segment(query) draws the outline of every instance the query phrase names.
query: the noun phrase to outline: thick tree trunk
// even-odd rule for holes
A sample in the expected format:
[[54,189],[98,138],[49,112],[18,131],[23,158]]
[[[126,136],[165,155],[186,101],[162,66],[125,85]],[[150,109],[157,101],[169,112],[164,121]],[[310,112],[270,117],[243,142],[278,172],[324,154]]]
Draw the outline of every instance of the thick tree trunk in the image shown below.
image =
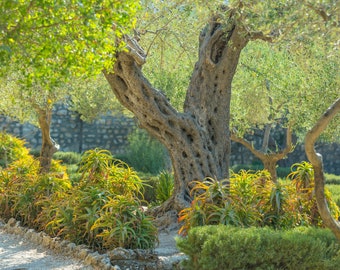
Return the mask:
[[243,33],[231,18],[228,25],[223,25],[215,17],[202,32],[200,38],[199,60],[196,64],[187,93],[183,114],[176,111],[170,104],[165,96],[151,85],[141,72],[141,67],[145,61],[145,54],[134,39],[127,39],[128,52],[120,52],[117,57],[113,73],[103,71],[106,77],[119,101],[135,115],[141,127],[145,129],[165,145],[169,152],[174,170],[175,182],[174,196],[162,206],[164,210],[174,209],[179,210],[187,207],[190,201],[188,190],[189,183],[193,180],[202,180],[206,177],[213,177],[219,179],[228,178],[230,148],[229,131],[229,108],[231,93],[231,84],[238,62],[240,53],[248,41],[247,35]]
[[314,145],[316,141],[320,135],[325,129],[329,123],[340,111],[340,99],[337,99],[333,104],[322,116],[317,122],[313,128],[308,132],[305,138],[305,151],[308,159],[311,163],[313,167],[314,171],[315,185],[315,192],[318,209],[325,226],[332,230],[332,231],[340,242],[340,226],[339,222],[334,219],[331,214],[327,203],[324,191],[325,181],[324,173],[323,168],[322,156],[315,151]]
[[38,116],[39,114],[38,120],[39,124],[42,134],[42,146],[40,154],[40,173],[48,173],[50,170],[52,158],[53,154],[57,151],[59,147],[53,140],[50,135],[50,129],[52,114],[52,110],[48,109],[46,110],[38,109]]
[[286,157],[286,155],[292,151],[293,150],[292,135],[292,131],[290,127],[288,127],[286,131],[286,145],[284,149],[279,152],[267,153],[260,150],[255,149],[253,144],[252,144],[245,139],[241,137],[239,137],[234,133],[231,134],[231,138],[232,140],[241,144],[251,151],[256,157],[260,159],[264,166],[264,169],[268,170],[271,176],[271,178],[273,182],[277,182],[277,173],[276,166],[278,161]]

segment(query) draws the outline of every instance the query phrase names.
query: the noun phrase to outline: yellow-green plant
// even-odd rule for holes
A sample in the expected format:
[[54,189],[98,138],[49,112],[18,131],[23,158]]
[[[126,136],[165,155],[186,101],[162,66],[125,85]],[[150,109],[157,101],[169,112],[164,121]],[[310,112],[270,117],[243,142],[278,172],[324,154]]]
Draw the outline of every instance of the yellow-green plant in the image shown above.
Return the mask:
[[66,172],[66,167],[61,165],[59,161],[53,161],[50,172],[46,174],[39,174],[39,162],[31,156],[14,161],[0,172],[0,215],[6,218],[15,217],[24,224],[39,230],[44,230],[51,235],[72,241],[78,244],[85,244],[93,248],[98,249],[118,247],[141,248],[153,248],[157,239],[157,231],[150,217],[146,216],[141,206],[143,190],[143,183],[132,169],[122,162],[112,159],[111,153],[105,150],[94,149],[84,153],[80,167],[81,177],[80,182],[73,186],[70,181]]
[[0,167],[6,167],[11,163],[16,160],[29,156],[29,151],[25,146],[25,141],[21,139],[15,137],[4,132],[0,132]]
[[[311,164],[307,162],[302,162],[300,163],[296,163],[292,165],[291,170],[292,171],[288,176],[289,179],[291,179],[292,183],[296,188],[296,197],[299,208],[300,215],[304,216],[308,220],[308,224],[309,223],[316,225],[322,225],[322,220],[318,211],[316,200],[314,192],[314,172],[313,168]],[[325,193],[328,204],[332,214],[336,220],[339,218],[340,212],[338,207],[331,197],[329,190],[325,186]]]
[[130,198],[120,195],[122,196],[109,197],[107,202],[103,207],[100,216],[90,230],[98,230],[102,232],[95,236],[103,242],[103,246],[107,248],[112,248],[122,246],[134,249],[138,248],[145,249],[153,248],[157,239],[157,229],[153,224],[151,218],[146,216],[143,209],[138,202]]
[[158,181],[156,189],[156,198],[160,204],[161,203],[162,203],[169,199],[172,194],[174,187],[174,179],[173,174],[167,171],[163,171],[159,174],[158,179]]
[[79,170],[82,174],[82,179],[86,181],[98,182],[102,179],[107,178],[113,158],[109,150],[99,149],[95,149],[86,151],[81,158]]
[[[189,229],[193,227],[205,225],[227,224],[244,227],[257,226],[268,226],[283,229],[291,228],[302,225],[309,225],[322,226],[322,221],[318,213],[313,189],[314,181],[314,175],[310,167],[309,163],[295,164],[292,168],[293,172],[289,176],[292,180],[280,181],[273,183],[268,172],[264,171],[253,172],[249,171],[241,171],[237,174],[232,174],[229,181],[219,181],[209,178],[206,179],[202,182],[196,181],[192,182],[193,186],[190,194],[194,198],[190,207],[182,210],[179,214],[179,222],[182,222],[180,233],[186,234]],[[335,219],[339,216],[339,209],[331,199],[330,193],[326,190],[328,202]]]
[[152,223],[150,217],[146,216],[141,207],[141,202],[143,183],[134,171],[124,163],[113,159],[109,151],[94,149],[84,153],[79,169],[82,174],[79,184],[75,186],[66,194],[55,193],[51,199],[49,207],[45,207],[40,216],[40,220],[47,220],[45,227],[48,232],[54,236],[59,236],[80,244],[86,244],[96,249],[111,248],[117,247],[152,248],[157,238],[155,233],[156,229]]

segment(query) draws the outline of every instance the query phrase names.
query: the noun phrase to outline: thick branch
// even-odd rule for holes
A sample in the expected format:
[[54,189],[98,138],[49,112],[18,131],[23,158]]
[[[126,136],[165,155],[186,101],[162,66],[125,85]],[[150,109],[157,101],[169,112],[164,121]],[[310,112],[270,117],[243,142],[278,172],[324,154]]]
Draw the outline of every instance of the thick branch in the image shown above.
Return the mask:
[[250,39],[251,40],[260,40],[272,43],[274,41],[272,36],[265,35],[263,32],[259,31],[254,31],[249,33]]
[[308,8],[312,9],[315,13],[322,17],[322,20],[323,18],[324,22],[328,22],[331,18],[331,15],[328,15],[326,11],[324,9],[319,6],[320,7],[315,7],[314,5],[308,2],[305,2],[305,4]]
[[329,123],[335,116],[340,110],[340,98],[339,98],[331,105],[316,123],[312,129],[307,133],[305,140],[306,146],[305,144],[306,154],[308,158],[312,164],[317,164],[321,165],[321,161],[316,152],[314,148],[314,145],[316,141],[322,132],[325,130]]
[[340,239],[340,226],[339,222],[334,219],[331,214],[327,203],[324,191],[325,181],[324,173],[323,168],[322,156],[315,151],[314,145],[321,133],[325,130],[327,126],[330,122],[340,111],[340,97],[327,110],[316,123],[312,129],[308,132],[305,138],[305,148],[306,154],[314,169],[315,185],[315,191],[316,199],[320,215],[326,227],[330,228],[339,241]]
[[243,138],[238,136],[233,132],[231,132],[231,140],[239,143],[246,147],[248,150],[258,158],[263,161],[269,159],[271,159],[276,162],[279,160],[284,159],[287,154],[291,152],[293,148],[292,139],[292,131],[290,127],[288,127],[286,131],[286,144],[285,148],[278,152],[268,153],[255,149],[255,147],[250,142]]
[[231,140],[235,142],[239,143],[246,147],[249,151],[261,160],[263,160],[267,157],[266,156],[263,152],[257,150],[250,142],[243,138],[236,135],[235,133],[231,132]]

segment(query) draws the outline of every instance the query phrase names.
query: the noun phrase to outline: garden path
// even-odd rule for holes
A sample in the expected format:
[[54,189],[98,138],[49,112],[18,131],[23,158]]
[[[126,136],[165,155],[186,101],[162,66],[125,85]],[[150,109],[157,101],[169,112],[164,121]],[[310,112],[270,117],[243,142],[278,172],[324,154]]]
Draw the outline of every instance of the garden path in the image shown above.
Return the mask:
[[[57,253],[41,245],[35,244],[31,242],[19,235],[9,233],[4,230],[4,225],[0,220],[0,270],[79,270],[93,270],[94,268],[83,263],[77,259]],[[161,231],[159,234],[159,244],[155,251],[161,261],[170,266],[175,262],[177,262],[184,258],[184,255],[177,250],[175,239],[177,230],[172,230],[168,231]]]

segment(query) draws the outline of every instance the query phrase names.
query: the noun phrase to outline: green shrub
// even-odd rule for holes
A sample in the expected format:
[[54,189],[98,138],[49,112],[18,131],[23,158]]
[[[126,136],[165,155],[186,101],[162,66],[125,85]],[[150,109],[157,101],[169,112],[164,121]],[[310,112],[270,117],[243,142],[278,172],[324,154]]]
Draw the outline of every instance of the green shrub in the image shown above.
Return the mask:
[[65,168],[55,161],[52,162],[51,171],[47,174],[39,174],[39,161],[31,156],[29,156],[24,159],[20,159],[13,162],[4,170],[1,172],[0,179],[0,184],[2,187],[0,194],[0,206],[1,204],[0,216],[7,218],[14,217],[22,222],[22,224],[36,228],[38,226],[36,220],[39,214],[42,209],[41,204],[42,201],[50,201],[49,199],[52,194],[56,192],[67,192],[71,187]]
[[339,253],[340,247],[332,232],[328,230],[322,229],[302,227],[286,231],[278,231],[268,228],[240,228],[229,226],[220,225],[216,226],[210,226],[198,227],[191,230],[186,238],[177,238],[177,247],[183,252],[188,255],[188,260],[183,262],[186,269],[215,270],[226,269],[230,270],[243,269],[251,270],[272,269],[289,269],[294,270],[298,269],[329,270],[338,269],[340,261]]
[[139,177],[142,179],[143,185],[144,186],[143,191],[143,200],[149,204],[158,204],[157,202],[156,193],[155,191],[157,187],[159,181],[158,176],[152,175],[153,174],[142,173],[138,172]]
[[57,194],[51,198],[48,208],[45,206],[40,216],[41,223],[45,223],[46,230],[53,236],[59,236],[80,244],[86,244],[97,249],[121,247],[128,248],[153,248],[157,239],[157,231],[150,217],[146,216],[141,205],[141,199],[144,185],[142,181],[133,170],[124,163],[113,159],[111,154],[108,150],[93,149],[85,152],[82,157],[79,169],[81,176],[78,184],[69,193],[61,195]]
[[[208,178],[202,182],[194,180],[191,194],[194,198],[190,206],[182,210],[179,214],[179,221],[183,223],[180,232],[184,234],[192,227],[207,225],[226,224],[245,227],[256,226],[262,227],[269,226],[278,229],[287,229],[303,225],[322,226],[322,220],[318,212],[314,190],[314,173],[310,164],[305,162],[292,165],[292,171],[286,181],[280,181],[273,183],[267,171],[249,172],[241,170],[239,174],[232,174],[229,181],[223,182]],[[339,214],[339,207],[335,204],[329,191],[325,187],[325,194],[331,211],[334,218],[338,220]]]
[[158,183],[156,189],[156,198],[160,204],[161,203],[162,203],[169,199],[172,194],[174,187],[174,178],[173,174],[167,171],[163,171],[159,174],[158,179]]
[[[233,172],[238,173],[242,170],[249,171],[254,171],[263,170],[264,168],[263,164],[239,164],[231,166],[231,169]],[[290,172],[290,167],[278,167],[276,168],[277,172],[277,177],[280,178],[286,178]]]
[[0,132],[0,167],[6,167],[11,163],[16,160],[29,156],[29,151],[25,146],[25,141],[15,137],[6,133]]
[[128,138],[129,144],[127,152],[124,156],[117,156],[117,158],[123,160],[136,170],[142,172],[156,174],[166,169],[169,158],[166,150],[164,146],[159,142],[143,130],[137,129],[130,134]]
[[340,185],[340,175],[331,174],[325,173],[326,184],[329,184]]
[[329,190],[331,195],[330,195],[333,201],[340,207],[340,185],[336,184],[327,184],[327,186],[326,186],[328,190]]
[[134,171],[124,163],[113,159],[111,153],[105,150],[96,149],[85,152],[80,163],[79,172],[79,180],[72,186],[65,168],[59,161],[53,160],[50,174],[39,174],[39,162],[31,156],[14,161],[5,169],[0,171],[0,216],[6,218],[15,217],[24,224],[39,230],[44,230],[52,236],[57,236],[79,244],[85,244],[100,251],[104,248],[114,248],[119,246],[127,248],[153,248],[157,240],[157,230],[150,217],[146,216],[142,206],[143,183]]
[[36,158],[39,158],[40,156],[40,154],[41,150],[39,149],[30,149],[29,152],[29,154]]
[[53,159],[57,160],[61,160],[63,163],[68,164],[77,164],[80,162],[81,158],[81,154],[73,152],[62,152],[61,151],[54,153],[53,158]]

